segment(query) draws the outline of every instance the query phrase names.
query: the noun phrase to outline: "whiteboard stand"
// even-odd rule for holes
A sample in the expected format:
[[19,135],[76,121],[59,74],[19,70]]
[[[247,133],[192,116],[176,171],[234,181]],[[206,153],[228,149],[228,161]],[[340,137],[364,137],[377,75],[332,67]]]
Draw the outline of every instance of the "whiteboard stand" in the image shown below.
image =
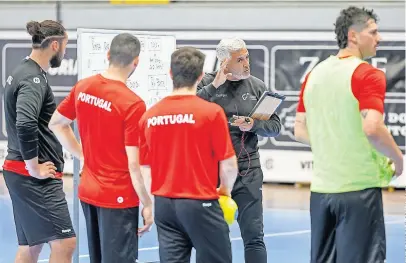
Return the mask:
[[[73,162],[73,185],[74,189],[73,206],[73,221],[74,229],[76,233],[76,248],[73,257],[73,263],[79,263],[80,258],[79,233],[80,226],[79,223],[80,219],[79,218],[79,206],[78,189],[80,178],[79,174],[80,170],[80,160],[74,157]],[[77,140],[80,144],[80,138],[78,129],[77,120],[74,120],[74,134]],[[82,79],[81,68],[82,67],[81,63],[78,63],[78,81]],[[81,53],[81,48],[78,44],[80,41],[80,33],[77,36],[77,55]]]
[[[79,207],[78,188],[79,182],[80,176],[79,178],[80,166],[80,162],[81,161],[76,158],[74,158],[73,163],[73,183],[74,187],[73,210],[73,222],[74,228],[76,235],[76,248],[74,252],[73,259],[73,263],[79,263],[79,253],[80,255],[79,246]],[[79,141],[79,136],[77,124],[77,122],[75,119],[74,124],[74,133],[77,140]]]

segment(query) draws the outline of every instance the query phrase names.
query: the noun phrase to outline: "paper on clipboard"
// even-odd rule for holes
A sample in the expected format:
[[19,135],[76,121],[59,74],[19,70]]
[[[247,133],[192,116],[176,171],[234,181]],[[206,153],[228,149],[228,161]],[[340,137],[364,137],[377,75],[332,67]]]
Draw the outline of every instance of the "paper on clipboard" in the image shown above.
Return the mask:
[[254,119],[262,120],[266,120],[270,119],[271,115],[275,112],[285,99],[285,96],[274,93],[268,91],[263,93],[263,94],[251,112],[249,116],[250,117]]

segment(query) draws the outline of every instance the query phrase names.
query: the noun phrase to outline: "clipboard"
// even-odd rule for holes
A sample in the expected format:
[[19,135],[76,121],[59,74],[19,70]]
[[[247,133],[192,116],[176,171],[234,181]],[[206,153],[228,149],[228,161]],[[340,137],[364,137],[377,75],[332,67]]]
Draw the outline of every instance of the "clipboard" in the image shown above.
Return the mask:
[[260,98],[257,103],[254,107],[249,115],[252,119],[263,120],[269,120],[272,114],[274,114],[279,107],[286,98],[284,95],[282,95],[268,91],[265,91]]

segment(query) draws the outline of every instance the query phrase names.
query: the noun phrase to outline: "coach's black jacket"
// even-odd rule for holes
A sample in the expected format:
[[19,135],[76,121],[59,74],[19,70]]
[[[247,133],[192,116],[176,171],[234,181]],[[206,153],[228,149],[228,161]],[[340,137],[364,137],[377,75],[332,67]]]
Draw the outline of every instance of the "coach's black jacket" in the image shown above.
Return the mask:
[[[263,81],[251,75],[248,79],[237,81],[227,81],[216,89],[212,84],[217,72],[207,73],[199,84],[197,94],[200,97],[208,101],[216,103],[222,107],[229,120],[233,115],[248,116],[251,111],[263,93],[267,89]],[[254,120],[253,128],[249,131],[244,133],[243,139],[243,132],[237,127],[229,125],[233,145],[240,164],[240,169],[242,169],[241,164],[250,162],[249,166],[252,168],[260,166],[258,147],[258,140],[257,135],[264,137],[274,137],[278,135],[281,129],[280,118],[274,113],[270,119],[265,121],[259,120]],[[241,147],[242,140],[244,140],[244,147]]]

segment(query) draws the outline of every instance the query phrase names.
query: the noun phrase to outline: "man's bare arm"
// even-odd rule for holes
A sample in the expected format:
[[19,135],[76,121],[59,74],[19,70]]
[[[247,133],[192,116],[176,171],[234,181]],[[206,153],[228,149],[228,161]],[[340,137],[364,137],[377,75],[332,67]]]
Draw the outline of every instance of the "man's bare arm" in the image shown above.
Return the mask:
[[227,195],[231,196],[231,192],[232,190],[238,174],[238,170],[237,159],[235,155],[234,156],[229,158],[222,161],[220,161],[220,188],[222,193],[227,193]]
[[310,146],[310,141],[307,127],[306,120],[306,113],[302,112],[298,112],[296,115],[294,128],[294,132],[295,138],[297,141],[309,146]]
[[153,196],[151,192],[151,173],[151,169],[149,165],[142,165],[141,168],[141,173],[145,183],[145,185],[147,192],[153,202]]
[[152,202],[147,192],[143,177],[141,173],[139,162],[139,151],[138,147],[132,146],[127,146],[125,147],[127,155],[130,174],[133,186],[140,200],[144,207],[148,207],[152,206]]
[[397,145],[394,139],[385,125],[383,115],[378,111],[371,109],[366,109],[361,111],[363,130],[367,137],[370,143],[381,153],[394,161],[396,166],[403,162],[403,155],[401,151]]
[[83,162],[83,155],[82,148],[79,142],[78,142],[70,125],[73,121],[60,114],[57,109],[53,115],[48,125],[50,129],[55,135],[60,142],[63,147],[75,157]]

